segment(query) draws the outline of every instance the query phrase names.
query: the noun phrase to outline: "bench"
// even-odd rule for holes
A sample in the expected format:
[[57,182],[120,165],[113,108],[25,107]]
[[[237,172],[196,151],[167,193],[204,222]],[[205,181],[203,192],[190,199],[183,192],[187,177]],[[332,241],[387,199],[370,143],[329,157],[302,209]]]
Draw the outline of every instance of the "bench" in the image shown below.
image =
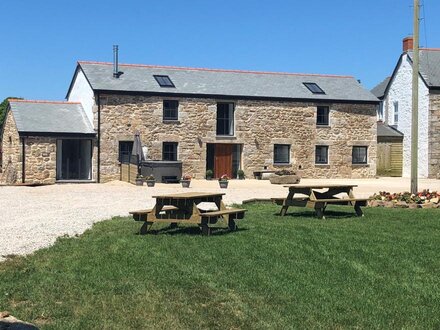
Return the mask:
[[324,198],[322,199],[312,199],[308,201],[308,205],[309,204],[316,209],[315,210],[319,218],[325,219],[324,214],[325,209],[327,204],[340,205],[353,205],[357,216],[364,216],[360,206],[367,206],[369,198]]
[[326,198],[323,199],[311,199],[310,202],[314,202],[315,203],[320,202],[332,204],[337,204],[346,205],[350,203],[355,202],[361,204],[365,204],[360,206],[366,206],[369,199],[367,198],[332,198],[324,199]]
[[273,170],[260,170],[258,171],[254,171],[253,174],[255,179],[261,180],[263,178],[263,174],[271,174],[277,172]]
[[[147,215],[153,211],[153,208],[149,208],[151,209],[147,209],[134,211],[129,212],[133,217],[135,221],[146,221],[147,219]],[[166,205],[168,206],[163,206],[161,212],[164,211],[169,211],[178,210],[178,208],[174,206],[170,205]]]
[[[287,198],[271,198],[271,201],[276,204],[279,205],[285,205]],[[288,200],[291,201],[296,201],[300,202],[309,200],[309,198],[307,197],[295,197],[291,199]]]
[[201,213],[202,222],[201,226],[203,235],[210,235],[211,230],[208,225],[209,223],[214,222],[220,217],[228,216],[228,227],[231,231],[235,231],[237,228],[235,221],[237,219],[243,219],[246,211],[248,210],[244,209],[232,208],[228,209],[216,211],[212,211]]

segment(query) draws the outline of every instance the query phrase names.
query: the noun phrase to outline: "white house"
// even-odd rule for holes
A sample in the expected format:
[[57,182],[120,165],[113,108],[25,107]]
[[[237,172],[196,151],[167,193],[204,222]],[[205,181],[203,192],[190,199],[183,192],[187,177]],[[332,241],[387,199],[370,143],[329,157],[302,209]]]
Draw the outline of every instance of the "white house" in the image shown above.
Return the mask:
[[[420,48],[419,88],[419,133],[418,166],[419,177],[440,178],[440,49]],[[404,133],[403,144],[403,177],[410,177],[411,143],[411,121],[412,99],[412,75],[413,37],[406,37],[403,41],[403,51],[391,76],[385,80],[371,91],[383,101],[378,112],[378,119]]]

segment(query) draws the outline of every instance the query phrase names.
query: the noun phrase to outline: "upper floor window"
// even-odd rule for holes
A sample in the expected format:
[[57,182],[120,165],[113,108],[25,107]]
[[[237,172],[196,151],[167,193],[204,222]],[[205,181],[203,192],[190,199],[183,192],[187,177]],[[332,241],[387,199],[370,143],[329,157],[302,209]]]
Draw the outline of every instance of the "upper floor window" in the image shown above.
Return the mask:
[[329,124],[329,107],[327,106],[318,106],[317,109],[317,125],[320,126],[328,126]]
[[315,163],[318,164],[328,164],[328,146],[318,145],[317,144],[315,151]]
[[176,142],[163,142],[162,155],[162,160],[169,161],[177,161],[177,155],[178,143]]
[[380,121],[382,121],[384,116],[383,117],[384,103],[382,100],[379,105],[377,107],[377,119]]
[[325,94],[325,93],[320,86],[315,83],[305,82],[306,83],[302,83],[314,94]]
[[163,103],[163,120],[178,120],[178,112],[179,102],[176,100],[164,100]]
[[171,80],[169,76],[165,75],[154,75],[155,80],[156,80],[160,87],[175,87],[175,86]]
[[277,164],[289,164],[290,162],[290,145],[284,144],[275,144],[274,147],[274,163]]
[[217,103],[217,116],[216,135],[234,135],[234,103]]
[[399,105],[397,101],[396,101],[394,102],[393,102],[394,120],[394,125],[397,125],[398,124],[399,116]]
[[119,158],[118,156],[119,162],[129,162],[133,147],[133,141],[119,141]]
[[352,163],[355,164],[367,164],[367,146],[353,146],[352,153]]

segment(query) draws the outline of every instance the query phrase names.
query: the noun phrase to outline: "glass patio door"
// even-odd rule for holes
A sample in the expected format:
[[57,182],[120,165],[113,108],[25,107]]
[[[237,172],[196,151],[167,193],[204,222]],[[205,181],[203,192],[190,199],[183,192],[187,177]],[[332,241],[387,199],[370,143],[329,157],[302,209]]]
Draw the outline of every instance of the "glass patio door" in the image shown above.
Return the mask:
[[92,172],[91,170],[92,150],[92,140],[74,139],[57,140],[57,180],[90,180]]

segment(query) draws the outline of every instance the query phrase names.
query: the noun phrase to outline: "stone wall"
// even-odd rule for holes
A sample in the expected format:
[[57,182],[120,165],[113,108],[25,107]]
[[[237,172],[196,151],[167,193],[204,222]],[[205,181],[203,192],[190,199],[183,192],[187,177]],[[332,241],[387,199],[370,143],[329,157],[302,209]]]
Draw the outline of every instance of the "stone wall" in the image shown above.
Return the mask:
[[[162,98],[156,97],[120,95],[101,95],[101,182],[119,179],[118,147],[119,141],[133,140],[134,131],[139,130],[143,144],[148,147],[148,159],[162,159],[162,142],[178,142],[178,158],[183,161],[183,172],[191,174],[197,178],[203,178],[206,170],[206,143],[229,143],[242,144],[242,167],[248,177],[252,177],[252,172],[266,166],[270,169],[301,169],[303,177],[316,178],[341,178],[374,177],[376,172],[376,105],[340,104],[330,104],[330,127],[316,127],[316,104],[308,103],[256,101],[235,101],[235,137],[216,137],[216,111],[217,100],[194,98],[169,98],[179,100],[179,121],[163,122]],[[291,145],[291,164],[284,166],[273,166],[273,147],[278,143]],[[368,145],[368,165],[351,165],[352,145]],[[329,165],[315,165],[314,161],[316,144],[329,145]]]
[[429,178],[436,178],[440,179],[440,93],[435,93],[431,92],[430,97],[430,104],[429,108],[430,116],[429,120],[430,124],[429,129]]
[[13,184],[21,181],[22,175],[22,158],[21,154],[22,148],[20,138],[16,126],[14,117],[12,112],[8,111],[4,124],[3,134],[2,139],[2,149],[3,153],[2,158],[2,172],[0,175],[0,183]]
[[55,183],[56,179],[56,138],[44,137],[25,137],[25,183],[29,183],[48,184]]

